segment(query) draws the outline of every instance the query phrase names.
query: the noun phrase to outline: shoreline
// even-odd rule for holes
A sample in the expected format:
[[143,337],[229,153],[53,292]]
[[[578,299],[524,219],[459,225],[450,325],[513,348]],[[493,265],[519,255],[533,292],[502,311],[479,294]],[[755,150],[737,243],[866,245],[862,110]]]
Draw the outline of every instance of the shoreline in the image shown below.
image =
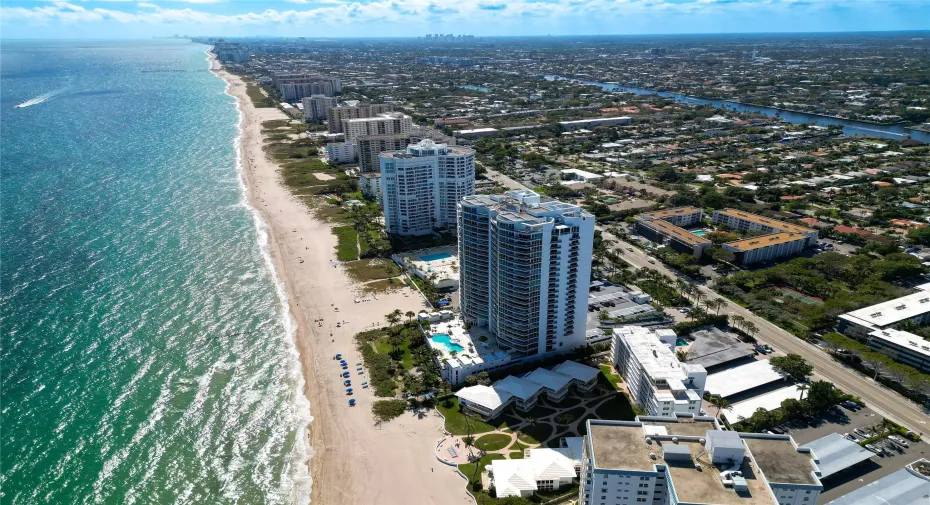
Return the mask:
[[[306,426],[307,459],[299,464],[307,466],[311,483],[309,497],[311,504],[363,504],[376,503],[404,505],[412,501],[441,504],[467,498],[458,472],[436,462],[434,451],[436,441],[443,436],[441,416],[435,410],[422,416],[412,412],[377,427],[369,410],[376,399],[370,389],[355,389],[358,406],[349,408],[339,373],[343,372],[332,360],[335,353],[343,353],[349,362],[362,360],[354,345],[354,334],[369,328],[384,326],[383,316],[395,309],[421,311],[425,305],[418,293],[406,286],[396,291],[374,296],[362,294],[359,285],[353,282],[336,259],[336,239],[329,224],[315,217],[308,206],[293,195],[280,179],[278,164],[265,155],[261,130],[263,121],[290,118],[276,108],[256,108],[247,95],[243,79],[224,70],[209,51],[211,71],[227,83],[226,92],[236,99],[240,113],[238,155],[241,161],[247,199],[266,224],[267,246],[275,270],[282,284],[294,328],[293,337],[304,381],[302,393],[312,409],[311,423]],[[306,503],[308,496],[294,496],[293,502]],[[366,377],[352,373],[354,381],[366,381]],[[298,408],[305,408],[303,401],[298,401]]]

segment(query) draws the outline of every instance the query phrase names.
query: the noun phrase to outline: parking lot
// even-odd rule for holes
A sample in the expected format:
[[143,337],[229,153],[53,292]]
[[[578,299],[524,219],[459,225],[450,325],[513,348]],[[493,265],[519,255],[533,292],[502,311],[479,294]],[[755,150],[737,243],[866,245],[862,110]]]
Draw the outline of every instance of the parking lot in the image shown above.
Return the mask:
[[[824,504],[894,472],[917,459],[928,457],[930,449],[926,442],[911,442],[909,448],[900,448],[896,451],[886,450],[884,456],[875,455],[867,462],[825,479],[823,483],[825,488],[818,501],[819,504]],[[851,433],[857,428],[864,429],[882,422],[882,418],[866,407],[855,412],[839,407],[834,407],[820,416],[816,416],[810,423],[798,422],[793,426],[787,426],[787,431],[800,446],[835,432],[840,434]]]

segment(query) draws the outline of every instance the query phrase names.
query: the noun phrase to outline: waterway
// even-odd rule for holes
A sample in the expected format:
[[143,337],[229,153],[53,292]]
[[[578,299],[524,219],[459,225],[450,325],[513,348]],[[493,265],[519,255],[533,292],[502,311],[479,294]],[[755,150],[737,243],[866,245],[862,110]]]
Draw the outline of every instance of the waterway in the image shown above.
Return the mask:
[[698,98],[671,92],[658,91],[609,83],[571,78],[549,74],[542,76],[548,80],[569,80],[598,86],[607,91],[629,92],[641,95],[656,95],[673,99],[679,102],[695,105],[711,105],[717,108],[747,113],[758,113],[770,116],[777,116],[792,124],[815,124],[821,126],[837,125],[842,126],[844,135],[851,136],[856,135],[883,138],[897,140],[905,140],[907,135],[916,140],[930,144],[930,133],[914,130],[909,130],[900,124],[888,125],[883,125],[800,112],[761,106],[751,105],[725,100]]
[[465,89],[486,93],[490,91],[490,88],[481,86],[473,85],[468,84],[470,85],[465,85],[459,86],[460,88]]

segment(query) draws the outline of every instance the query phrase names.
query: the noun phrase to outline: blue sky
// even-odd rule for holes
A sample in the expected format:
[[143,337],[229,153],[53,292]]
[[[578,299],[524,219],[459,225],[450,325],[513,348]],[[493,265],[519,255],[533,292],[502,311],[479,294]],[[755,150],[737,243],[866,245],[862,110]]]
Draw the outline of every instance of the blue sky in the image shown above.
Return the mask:
[[393,36],[419,36],[429,33],[445,33],[487,35],[549,35],[640,34],[930,30],[930,0],[67,0],[3,0],[0,9],[0,35],[4,38],[141,38],[178,34],[236,36],[264,35],[322,37]]

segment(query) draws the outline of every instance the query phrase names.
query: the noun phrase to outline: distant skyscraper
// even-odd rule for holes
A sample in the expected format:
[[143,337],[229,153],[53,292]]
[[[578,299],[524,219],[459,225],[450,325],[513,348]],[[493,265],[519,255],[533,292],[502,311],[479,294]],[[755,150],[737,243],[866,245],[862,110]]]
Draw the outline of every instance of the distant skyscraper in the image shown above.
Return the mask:
[[465,196],[473,195],[475,174],[474,161],[475,152],[471,149],[440,144],[426,139],[407,147],[405,151],[381,153],[379,158],[382,177],[382,194],[385,222],[388,233],[403,235],[423,235],[432,233],[436,229],[456,226],[456,205]]
[[346,141],[354,141],[361,137],[377,135],[399,135],[408,134],[412,127],[412,121],[411,117],[398,112],[387,112],[367,117],[352,119],[342,119],[342,131],[345,135]]
[[525,356],[573,349],[585,343],[588,292],[590,279],[595,217],[578,206],[543,197],[529,190],[521,190],[493,196],[479,195],[464,198],[458,205],[458,239],[460,270],[460,293],[462,317],[469,323],[487,327],[497,339],[497,345],[516,356]]

